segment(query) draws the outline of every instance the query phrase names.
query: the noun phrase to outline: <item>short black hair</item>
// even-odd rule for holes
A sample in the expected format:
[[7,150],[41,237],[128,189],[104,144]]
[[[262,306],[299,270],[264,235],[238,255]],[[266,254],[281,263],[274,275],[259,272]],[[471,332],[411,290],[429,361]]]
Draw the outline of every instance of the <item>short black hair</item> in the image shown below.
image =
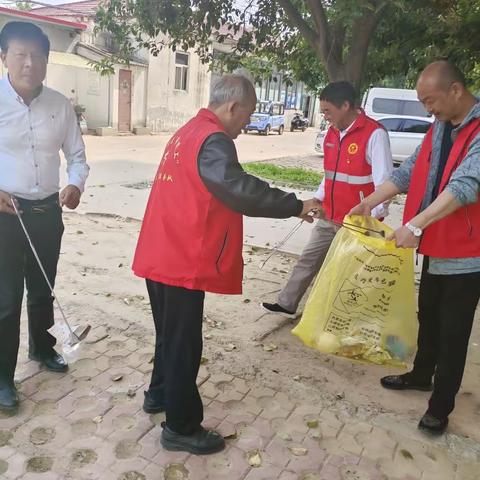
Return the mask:
[[464,74],[452,61],[447,58],[442,58],[433,63],[435,63],[440,67],[442,75],[442,80],[449,86],[453,83],[459,83],[466,88],[466,79]]
[[354,86],[350,82],[346,81],[337,81],[329,84],[321,91],[320,96],[320,100],[326,101],[334,105],[339,109],[345,102],[349,102],[350,108],[356,108],[357,104],[357,92]]
[[48,59],[50,49],[50,42],[48,36],[36,25],[30,22],[12,21],[4,25],[4,26],[0,33],[0,49],[4,54],[8,51],[9,43],[12,39],[37,42]]

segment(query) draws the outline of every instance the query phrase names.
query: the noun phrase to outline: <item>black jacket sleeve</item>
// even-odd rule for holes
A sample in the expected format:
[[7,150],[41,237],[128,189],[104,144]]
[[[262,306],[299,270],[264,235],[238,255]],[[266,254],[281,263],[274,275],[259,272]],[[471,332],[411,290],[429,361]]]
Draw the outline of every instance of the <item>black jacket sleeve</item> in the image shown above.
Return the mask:
[[256,217],[285,218],[299,215],[303,207],[303,202],[297,199],[295,194],[285,192],[279,189],[270,187],[268,183],[246,173],[239,163],[234,143],[225,133],[216,133],[209,136],[203,144],[197,159],[199,175],[210,193],[231,209],[247,216]]

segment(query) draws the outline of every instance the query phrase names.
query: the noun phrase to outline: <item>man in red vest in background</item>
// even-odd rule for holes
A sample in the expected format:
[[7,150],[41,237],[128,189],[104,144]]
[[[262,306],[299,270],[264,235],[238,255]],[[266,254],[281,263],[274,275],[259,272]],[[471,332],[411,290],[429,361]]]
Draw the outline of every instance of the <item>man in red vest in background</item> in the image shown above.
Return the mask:
[[385,388],[401,390],[407,389],[432,390],[432,376],[434,383],[428,409],[420,421],[419,428],[434,434],[443,434],[448,424],[448,416],[454,409],[456,395],[460,387],[464,370],[469,340],[476,308],[480,295],[480,102],[467,90],[464,75],[450,62],[443,60],[428,65],[418,79],[416,88],[419,99],[436,119],[417,151],[374,193],[353,209],[351,213],[369,215],[372,208],[399,193],[408,191],[404,213],[404,224],[394,235],[398,247],[417,248],[424,257],[419,296],[419,323],[418,348],[412,372],[401,375],[393,375],[382,378],[381,383]]
[[162,446],[169,450],[179,450],[197,454],[207,454],[222,450],[226,444],[218,433],[202,428],[203,406],[196,384],[202,349],[202,325],[205,292],[228,294],[240,294],[242,290],[243,261],[242,257],[243,235],[243,215],[260,217],[285,218],[296,216],[311,222],[310,211],[319,206],[315,199],[302,202],[295,195],[269,186],[266,182],[245,173],[238,161],[233,141],[248,123],[256,105],[256,95],[252,84],[247,78],[237,75],[226,75],[220,79],[212,89],[209,106],[176,132],[167,145],[151,191],[136,251],[133,268],[135,274],[146,279],[156,330],[156,344],[154,364],[150,386],[146,392],[143,408],[147,413],[167,412],[161,439]]
[[[344,217],[362,198],[367,196],[388,179],[393,171],[393,165],[388,135],[383,126],[357,109],[357,94],[355,88],[349,82],[340,81],[328,84],[320,94],[320,106],[325,118],[331,125],[324,139],[323,145],[324,155],[324,178],[315,196],[322,202],[322,217],[316,223],[310,238],[287,283],[278,296],[277,303],[262,303],[263,308],[270,312],[293,318],[301,300],[312,281],[319,271],[336,234],[342,224]],[[387,206],[381,205],[373,213],[374,217],[381,218],[387,216]]]

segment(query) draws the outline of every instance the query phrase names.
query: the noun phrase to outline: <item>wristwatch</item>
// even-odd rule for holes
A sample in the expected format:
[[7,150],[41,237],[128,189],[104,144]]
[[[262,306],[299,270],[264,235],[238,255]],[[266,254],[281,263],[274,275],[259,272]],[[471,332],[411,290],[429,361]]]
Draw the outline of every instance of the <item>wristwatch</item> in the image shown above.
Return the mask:
[[405,225],[412,233],[415,237],[421,237],[423,233],[423,231],[421,228],[417,227],[416,227],[408,222]]

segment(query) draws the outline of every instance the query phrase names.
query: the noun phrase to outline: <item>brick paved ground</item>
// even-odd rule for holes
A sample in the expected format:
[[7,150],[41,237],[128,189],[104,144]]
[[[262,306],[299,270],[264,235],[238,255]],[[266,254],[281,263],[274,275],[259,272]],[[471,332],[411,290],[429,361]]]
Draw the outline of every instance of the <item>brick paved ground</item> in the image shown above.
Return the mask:
[[[69,372],[60,375],[42,371],[26,357],[26,337],[22,336],[22,347],[17,375],[22,401],[18,416],[0,415],[0,478],[32,480],[83,479],[116,480],[202,479],[255,480],[277,479],[287,480],[478,480],[480,445],[474,440],[452,434],[431,441],[416,430],[416,417],[352,403],[349,392],[327,396],[300,394],[302,383],[316,382],[314,377],[293,379],[287,389],[281,368],[276,383],[262,374],[264,369],[275,370],[268,359],[292,356],[288,349],[273,352],[261,349],[261,343],[251,339],[251,329],[258,339],[272,324],[259,322],[245,298],[235,305],[230,297],[209,297],[205,329],[207,362],[201,368],[199,383],[205,406],[205,425],[219,429],[227,439],[228,448],[219,454],[203,457],[163,451],[159,445],[160,425],[165,415],[145,415],[141,409],[143,394],[152,366],[153,332],[142,284],[132,279],[128,267],[128,252],[121,249],[133,245],[138,225],[114,219],[70,216],[66,219],[67,230],[61,264],[59,293],[71,318],[90,321],[94,329],[79,350]],[[257,300],[265,297],[275,278],[282,280],[284,259],[274,260],[276,266],[266,272],[258,271],[258,255],[247,252],[248,295]],[[228,318],[228,311],[235,311],[238,320],[238,304],[244,311],[241,321],[222,330],[215,318]],[[246,355],[250,357],[252,372],[239,375],[233,365]],[[302,346],[296,362],[320,360]],[[248,338],[240,335],[246,324],[250,326]]]

